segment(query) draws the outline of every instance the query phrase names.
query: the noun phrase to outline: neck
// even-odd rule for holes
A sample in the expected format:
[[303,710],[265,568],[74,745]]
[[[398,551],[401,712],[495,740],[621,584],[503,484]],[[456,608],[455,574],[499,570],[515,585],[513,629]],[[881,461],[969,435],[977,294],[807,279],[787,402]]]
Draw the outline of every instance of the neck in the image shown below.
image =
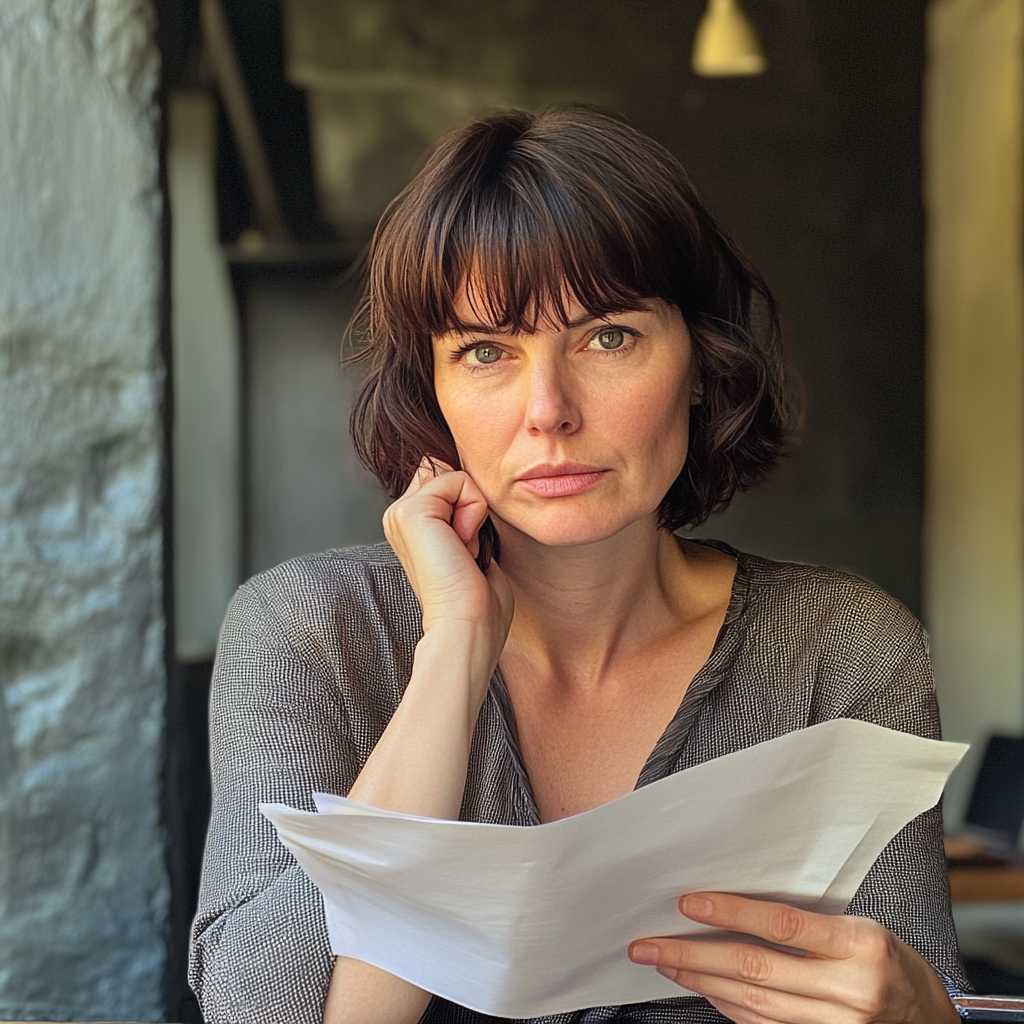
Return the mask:
[[613,661],[644,650],[704,612],[699,575],[694,559],[673,535],[657,528],[652,518],[638,522],[605,541],[573,547],[546,547],[504,523],[497,524],[501,537],[501,565],[515,592],[516,609],[506,648],[509,657],[544,665],[559,677],[584,685],[599,681]]

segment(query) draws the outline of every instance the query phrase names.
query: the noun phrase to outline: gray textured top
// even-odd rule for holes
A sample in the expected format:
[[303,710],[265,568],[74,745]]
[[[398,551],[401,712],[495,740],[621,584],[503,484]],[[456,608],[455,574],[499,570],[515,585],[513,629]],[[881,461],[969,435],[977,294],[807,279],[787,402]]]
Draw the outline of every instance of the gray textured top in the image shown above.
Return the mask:
[[[257,576],[241,587],[230,606],[220,639],[211,698],[213,807],[191,949],[190,978],[209,1024],[320,1024],[332,963],[320,896],[257,810],[259,802],[280,802],[313,811],[312,792],[347,793],[401,698],[421,631],[419,607],[398,559],[385,544],[300,557]],[[902,605],[865,581],[834,571],[740,554],[727,617],[708,661],[697,674],[639,776],[638,786],[713,758],[825,720],[846,716],[937,739],[939,721],[923,629]],[[954,992],[968,987],[954,941],[939,808],[912,821],[884,850],[847,911],[876,919],[922,953]],[[500,677],[495,676],[481,711],[472,748],[461,818],[521,826],[540,820],[517,747],[513,714]],[[545,1017],[546,1021],[720,1022],[725,1019],[699,996]],[[434,1024],[490,1020],[435,997],[423,1019]]]

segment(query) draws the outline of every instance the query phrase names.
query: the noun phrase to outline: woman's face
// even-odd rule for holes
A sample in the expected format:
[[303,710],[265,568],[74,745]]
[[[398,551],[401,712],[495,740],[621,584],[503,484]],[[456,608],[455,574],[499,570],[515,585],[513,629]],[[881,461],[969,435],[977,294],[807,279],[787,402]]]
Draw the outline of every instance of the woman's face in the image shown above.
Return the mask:
[[[693,373],[690,337],[679,309],[661,300],[647,300],[636,310],[595,319],[576,302],[569,303],[567,325],[540,321],[535,334],[504,334],[485,324],[465,333],[452,332],[434,339],[434,381],[438,402],[456,443],[463,467],[478,484],[497,518],[541,543],[554,546],[578,545],[601,541],[654,512],[683,465],[687,453],[689,413],[698,383]],[[478,319],[464,290],[455,308],[462,322],[476,324]]]

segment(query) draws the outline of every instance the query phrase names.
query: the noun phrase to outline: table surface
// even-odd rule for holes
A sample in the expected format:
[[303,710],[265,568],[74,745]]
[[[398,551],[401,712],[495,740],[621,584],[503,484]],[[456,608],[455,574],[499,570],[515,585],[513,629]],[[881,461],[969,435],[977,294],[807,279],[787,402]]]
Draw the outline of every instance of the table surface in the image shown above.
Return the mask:
[[987,857],[982,847],[963,838],[950,836],[945,839],[946,856],[950,860],[949,875],[951,897],[954,902],[1024,900],[1024,867]]

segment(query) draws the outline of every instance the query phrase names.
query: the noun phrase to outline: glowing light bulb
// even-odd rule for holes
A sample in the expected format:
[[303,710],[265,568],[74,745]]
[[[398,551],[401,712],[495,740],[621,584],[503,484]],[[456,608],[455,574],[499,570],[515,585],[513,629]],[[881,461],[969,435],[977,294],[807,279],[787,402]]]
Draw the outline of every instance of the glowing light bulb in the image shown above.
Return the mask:
[[765,72],[767,63],[754,27],[739,5],[738,0],[710,0],[696,32],[692,57],[692,68],[696,74],[707,77],[721,77],[755,75]]

